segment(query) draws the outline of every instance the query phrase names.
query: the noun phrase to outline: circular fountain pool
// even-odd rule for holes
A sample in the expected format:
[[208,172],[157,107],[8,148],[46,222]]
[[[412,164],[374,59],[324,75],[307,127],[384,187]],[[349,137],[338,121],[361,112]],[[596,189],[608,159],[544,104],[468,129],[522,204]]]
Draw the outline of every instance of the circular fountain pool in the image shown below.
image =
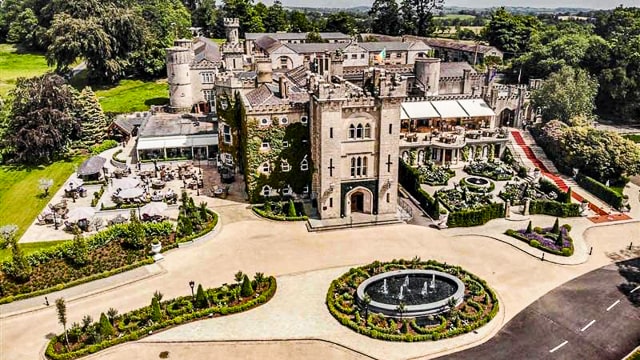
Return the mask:
[[468,183],[477,186],[486,186],[488,187],[490,183],[488,180],[482,178],[476,177],[466,177],[465,180]]
[[[357,289],[357,295],[358,301],[363,301],[366,293],[371,299],[368,307],[370,311],[396,317],[399,316],[416,317],[440,313],[448,310],[450,298],[454,298],[456,306],[462,302],[465,288],[461,280],[456,277],[446,273],[432,270],[397,270],[376,275],[362,282]],[[401,315],[397,309],[401,303],[405,304],[405,309]]]

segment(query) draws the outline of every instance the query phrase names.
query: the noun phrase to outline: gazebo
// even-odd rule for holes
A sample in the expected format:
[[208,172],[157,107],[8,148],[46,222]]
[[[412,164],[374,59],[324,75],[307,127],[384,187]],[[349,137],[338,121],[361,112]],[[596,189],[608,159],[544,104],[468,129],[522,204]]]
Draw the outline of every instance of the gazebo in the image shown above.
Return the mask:
[[82,179],[86,181],[99,180],[102,170],[107,159],[99,156],[94,156],[84,161],[80,166],[77,171],[77,176]]

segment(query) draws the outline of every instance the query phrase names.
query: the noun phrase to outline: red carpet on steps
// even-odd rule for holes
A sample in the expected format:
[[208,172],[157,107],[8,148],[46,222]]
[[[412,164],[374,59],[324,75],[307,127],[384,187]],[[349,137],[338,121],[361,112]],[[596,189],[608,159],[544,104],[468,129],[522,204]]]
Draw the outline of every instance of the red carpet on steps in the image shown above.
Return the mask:
[[[568,191],[568,187],[562,179],[549,171],[547,167],[537,158],[532,150],[526,143],[521,135],[518,131],[510,131],[515,141],[523,150],[528,159],[537,167],[541,170],[542,174],[551,179],[558,187],[564,191]],[[589,208],[600,216],[606,216],[610,214],[589,201]],[[572,192],[572,197],[578,201],[581,202],[585,199],[573,190]]]

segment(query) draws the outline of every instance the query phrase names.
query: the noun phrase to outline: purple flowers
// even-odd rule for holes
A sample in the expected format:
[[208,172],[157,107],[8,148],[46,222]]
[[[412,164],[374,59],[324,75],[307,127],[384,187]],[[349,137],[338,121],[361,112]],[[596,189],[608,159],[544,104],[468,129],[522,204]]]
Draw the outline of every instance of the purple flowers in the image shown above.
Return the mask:
[[554,251],[562,251],[562,248],[571,248],[572,244],[568,235],[566,228],[562,227],[560,229],[560,234],[557,236],[561,236],[562,240],[562,246],[559,246],[553,238],[547,237],[556,235],[551,233],[552,227],[543,228],[543,233],[541,234],[535,232],[527,233],[525,228],[516,231],[521,237],[522,240],[527,239],[527,242],[530,242],[531,240],[535,240],[539,242],[540,246]]

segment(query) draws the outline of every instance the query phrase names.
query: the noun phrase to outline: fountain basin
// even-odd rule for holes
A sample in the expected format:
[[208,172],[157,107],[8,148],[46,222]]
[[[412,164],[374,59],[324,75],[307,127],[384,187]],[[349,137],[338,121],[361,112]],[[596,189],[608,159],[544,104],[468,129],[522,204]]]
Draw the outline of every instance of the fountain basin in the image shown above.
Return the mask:
[[[406,269],[386,272],[369,278],[361,283],[356,292],[358,302],[362,302],[366,293],[371,299],[368,307],[369,311],[395,317],[419,317],[441,313],[449,310],[449,302],[452,297],[457,307],[463,300],[465,287],[461,280],[451,274],[433,270]],[[405,304],[405,311],[401,314],[397,309],[401,302]],[[435,279],[435,288],[431,285]],[[384,293],[386,283],[387,293]]]
[[490,183],[489,180],[477,177],[467,177],[463,179],[466,181],[464,182],[480,187],[489,187]]

